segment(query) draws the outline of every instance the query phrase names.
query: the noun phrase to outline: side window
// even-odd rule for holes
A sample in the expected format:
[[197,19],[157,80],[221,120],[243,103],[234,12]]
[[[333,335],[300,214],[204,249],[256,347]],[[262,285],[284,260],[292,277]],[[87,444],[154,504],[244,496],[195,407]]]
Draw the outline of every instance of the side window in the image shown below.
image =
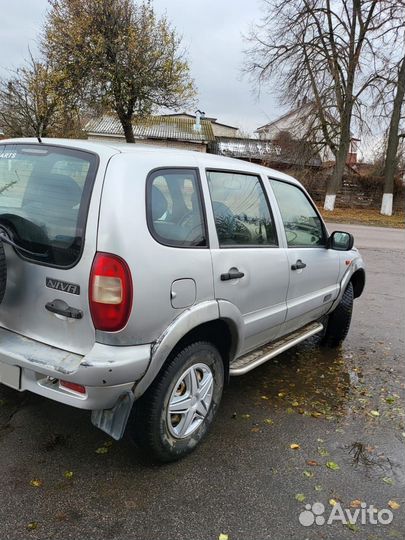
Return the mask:
[[278,246],[275,227],[261,182],[258,176],[231,172],[208,171],[207,176],[220,247],[233,245],[250,246]]
[[270,179],[270,182],[279,206],[286,234],[288,246],[312,247],[325,246],[325,237],[324,228],[317,212],[303,191],[298,187],[289,183]]
[[154,171],[148,178],[147,185],[147,219],[152,234],[159,242],[167,245],[180,247],[207,246],[206,234],[197,175],[194,170],[172,169]]

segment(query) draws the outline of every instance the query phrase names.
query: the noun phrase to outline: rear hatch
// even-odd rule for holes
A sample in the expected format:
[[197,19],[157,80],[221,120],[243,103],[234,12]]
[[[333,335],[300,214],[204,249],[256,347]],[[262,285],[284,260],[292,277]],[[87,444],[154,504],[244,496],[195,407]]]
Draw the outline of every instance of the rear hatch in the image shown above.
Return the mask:
[[[88,151],[49,144],[13,143],[0,144],[0,233],[5,234],[21,249],[5,245],[7,268],[7,283],[5,296],[0,306],[0,326],[25,336],[75,353],[84,354],[94,345],[95,335],[88,305],[88,287],[90,270],[96,249],[99,202],[102,177],[97,188],[95,181],[100,164],[100,156]],[[71,307],[78,318],[64,316],[47,309],[47,306]]]

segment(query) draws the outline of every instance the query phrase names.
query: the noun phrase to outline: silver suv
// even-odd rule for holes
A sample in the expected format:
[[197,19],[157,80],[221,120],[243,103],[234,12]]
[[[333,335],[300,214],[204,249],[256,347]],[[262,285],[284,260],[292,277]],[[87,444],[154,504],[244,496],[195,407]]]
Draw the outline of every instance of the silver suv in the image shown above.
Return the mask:
[[329,235],[315,206],[299,182],[285,174],[247,162],[189,151],[132,145],[117,147],[80,141],[19,139],[0,142],[0,382],[19,391],[27,390],[62,403],[91,411],[92,423],[118,440],[125,433],[155,460],[172,461],[192,451],[208,431],[219,405],[224,384],[230,376],[242,375],[316,333],[330,346],[338,346],[349,331],[353,301],[364,290],[365,267],[349,233],[337,231]]

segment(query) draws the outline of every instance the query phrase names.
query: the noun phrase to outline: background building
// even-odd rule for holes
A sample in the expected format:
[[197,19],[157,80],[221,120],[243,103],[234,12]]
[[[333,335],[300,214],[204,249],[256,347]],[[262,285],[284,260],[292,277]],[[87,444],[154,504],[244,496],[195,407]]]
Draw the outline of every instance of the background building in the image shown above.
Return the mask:
[[[235,137],[238,133],[238,128],[217,122],[217,118],[207,117],[198,111],[196,115],[189,114],[185,112],[155,116],[134,120],[133,127],[135,139],[143,144],[175,148],[182,148],[199,151],[206,152],[209,144],[214,141],[217,136],[224,135],[228,137]],[[89,140],[108,142],[126,142],[121,124],[117,117],[110,115],[104,115],[97,118],[91,119],[84,128]]]
[[[334,163],[335,159],[334,155],[328,146],[323,143],[323,135],[317,119],[317,115],[313,103],[304,99],[296,108],[281,116],[275,120],[259,127],[255,131],[260,140],[264,140],[271,141],[275,144],[280,146],[284,142],[286,145],[289,138],[290,144],[298,142],[297,149],[301,143],[313,146],[314,151],[314,155],[317,155],[323,164]],[[350,143],[347,159],[347,165],[353,165],[357,163],[357,156],[359,139],[352,137]]]

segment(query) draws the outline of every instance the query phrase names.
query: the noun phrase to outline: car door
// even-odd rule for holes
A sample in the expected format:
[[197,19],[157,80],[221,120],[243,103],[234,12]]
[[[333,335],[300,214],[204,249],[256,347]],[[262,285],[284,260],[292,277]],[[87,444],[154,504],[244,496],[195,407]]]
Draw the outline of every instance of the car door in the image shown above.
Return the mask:
[[339,253],[333,250],[327,249],[327,232],[315,206],[302,188],[296,184],[270,178],[270,184],[276,199],[284,228],[290,278],[287,297],[287,316],[283,331],[283,335],[319,318],[327,312],[338,295],[339,289],[338,279],[339,271]]
[[107,148],[97,155],[83,148],[63,146],[27,141],[0,145],[0,228],[22,250],[6,245],[7,271],[7,286],[5,296],[0,306],[0,326],[28,338],[79,354],[85,354],[94,346],[95,334],[90,314],[87,291],[89,276],[96,249],[100,194],[107,162],[115,151]]
[[276,338],[286,317],[286,296],[288,285],[288,264],[286,251],[280,248],[274,220],[260,176],[255,174],[225,170],[207,170],[207,177],[216,234],[216,238],[211,238],[211,249],[214,279],[215,297],[231,303],[238,311],[243,321],[244,346],[241,352],[245,352]]

